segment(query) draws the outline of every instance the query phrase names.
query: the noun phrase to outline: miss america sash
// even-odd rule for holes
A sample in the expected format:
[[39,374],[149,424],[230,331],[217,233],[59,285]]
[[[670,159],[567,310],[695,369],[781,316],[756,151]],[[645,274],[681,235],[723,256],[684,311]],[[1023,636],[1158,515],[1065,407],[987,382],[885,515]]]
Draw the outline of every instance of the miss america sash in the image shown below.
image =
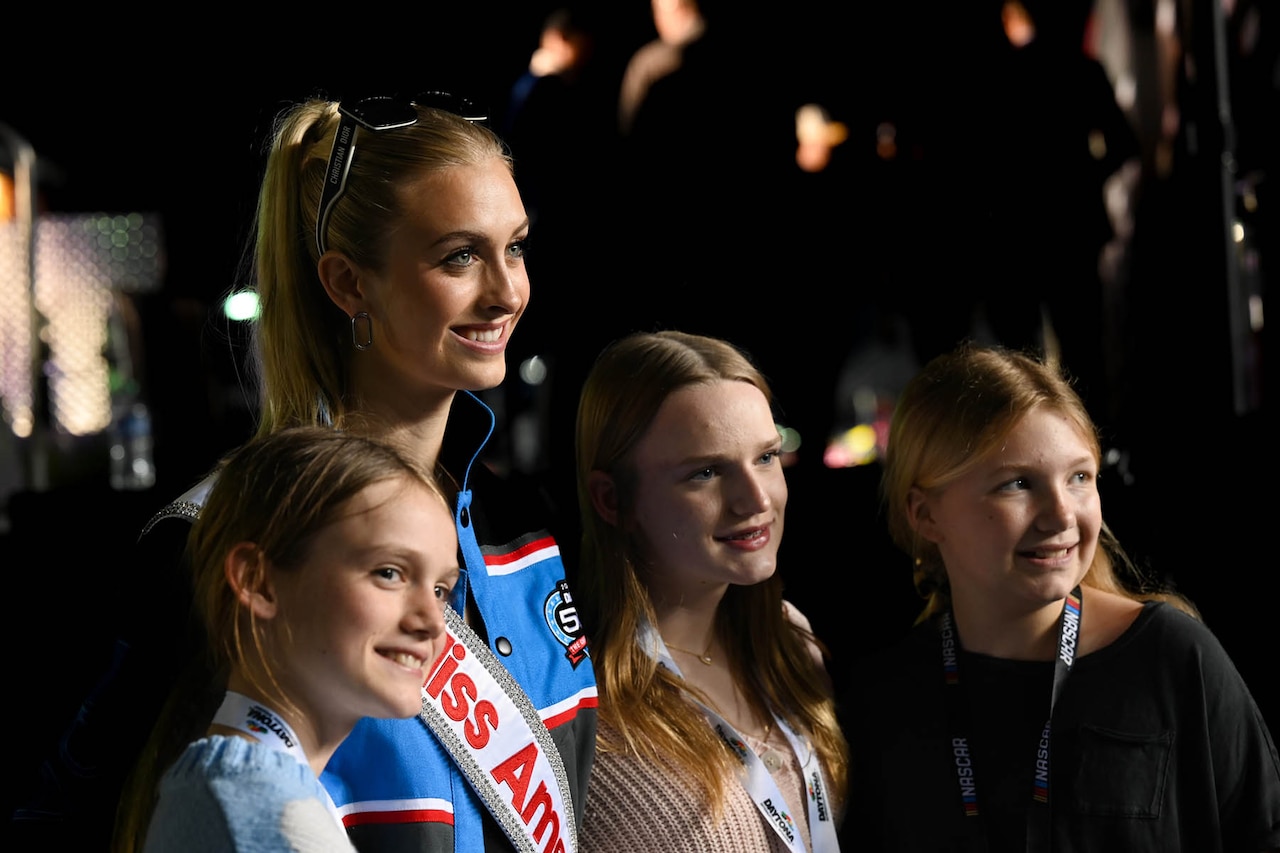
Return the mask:
[[559,750],[531,701],[484,642],[467,625],[454,609],[445,607],[446,651],[434,662],[424,684],[421,718],[449,753],[517,849],[526,853],[577,853],[576,824],[568,779]]

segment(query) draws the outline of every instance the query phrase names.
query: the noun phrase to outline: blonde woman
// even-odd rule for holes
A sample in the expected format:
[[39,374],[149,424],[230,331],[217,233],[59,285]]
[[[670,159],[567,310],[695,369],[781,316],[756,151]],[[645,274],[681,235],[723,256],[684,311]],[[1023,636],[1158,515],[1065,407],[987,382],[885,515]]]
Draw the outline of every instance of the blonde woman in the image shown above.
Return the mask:
[[[507,149],[468,102],[439,92],[340,99],[310,98],[286,106],[274,123],[256,210],[253,281],[262,310],[253,326],[255,378],[260,388],[258,435],[293,426],[319,425],[391,442],[440,482],[453,508],[463,574],[449,601],[451,649],[425,687],[418,719],[363,719],[334,753],[321,777],[360,850],[501,850],[547,848],[573,853],[594,749],[596,692],[591,659],[554,533],[555,519],[536,484],[494,470],[486,451],[498,419],[476,392],[499,387],[506,375],[506,351],[530,300],[525,255],[530,226]],[[190,593],[176,582],[179,555],[208,490],[204,482],[164,507],[144,529],[133,564],[145,565],[166,604],[167,623],[131,625],[126,650],[43,773],[50,808],[31,814],[50,837],[74,826],[79,847],[101,849],[95,813],[115,800],[116,773],[131,762],[148,733],[162,690],[153,675],[186,667],[181,636]]]

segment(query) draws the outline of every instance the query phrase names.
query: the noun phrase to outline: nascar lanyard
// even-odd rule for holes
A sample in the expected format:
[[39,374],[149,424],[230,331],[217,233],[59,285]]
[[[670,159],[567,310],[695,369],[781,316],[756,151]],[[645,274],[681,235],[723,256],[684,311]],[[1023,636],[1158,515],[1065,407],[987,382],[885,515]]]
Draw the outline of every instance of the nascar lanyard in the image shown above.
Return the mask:
[[446,749],[518,851],[525,853],[549,850],[577,853],[576,820],[562,757],[536,707],[489,648],[452,607],[445,607],[446,649],[433,664],[424,684],[421,718]]
[[[719,714],[695,699],[712,727],[736,756],[743,767],[737,777],[766,821],[792,853],[805,853],[805,847],[775,780],[759,757],[747,744],[739,732]],[[838,853],[839,849],[832,806],[816,750],[811,748],[775,713],[773,717],[777,728],[782,731],[796,757],[807,756],[800,765],[807,793],[807,807],[810,838],[814,853]],[[683,681],[683,675],[658,632],[650,625],[641,631],[650,655]]]
[[[1051,724],[1053,711],[1073,663],[1078,642],[1082,609],[1081,589],[1078,585],[1066,598],[1058,622],[1057,653],[1054,662],[1054,672],[1047,717],[1039,738],[1034,766],[1031,802],[1027,819],[1027,853],[1039,853],[1050,850],[1049,800]],[[966,732],[968,717],[963,695],[959,690],[958,646],[951,610],[946,610],[938,618],[944,680],[947,687],[947,709],[951,731],[951,743],[962,808],[965,818],[978,818],[977,779],[973,764],[972,751]]]
[[[234,691],[227,691],[222,702],[214,716],[212,722],[242,732],[270,748],[289,754],[310,770],[309,761],[296,735],[286,721],[274,711],[242,694]],[[344,827],[337,808],[327,790],[317,785],[324,793],[325,804],[339,826]]]

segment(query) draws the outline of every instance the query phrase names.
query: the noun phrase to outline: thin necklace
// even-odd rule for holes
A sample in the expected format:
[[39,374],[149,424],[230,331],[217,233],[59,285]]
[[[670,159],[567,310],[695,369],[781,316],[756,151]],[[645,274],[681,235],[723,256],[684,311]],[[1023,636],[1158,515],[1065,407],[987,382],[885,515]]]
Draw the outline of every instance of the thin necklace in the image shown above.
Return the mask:
[[713,641],[709,641],[706,649],[702,654],[672,644],[664,640],[664,642],[669,649],[681,652],[697,658],[703,665],[711,666],[713,662],[709,652]]

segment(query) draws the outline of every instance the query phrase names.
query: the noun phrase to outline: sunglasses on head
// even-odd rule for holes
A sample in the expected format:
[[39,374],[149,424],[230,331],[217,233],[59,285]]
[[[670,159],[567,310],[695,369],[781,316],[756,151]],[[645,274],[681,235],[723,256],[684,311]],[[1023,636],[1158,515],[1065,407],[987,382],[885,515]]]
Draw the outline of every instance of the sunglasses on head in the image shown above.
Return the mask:
[[318,252],[322,256],[327,249],[327,227],[334,206],[344,193],[359,129],[380,132],[411,126],[419,121],[416,105],[445,110],[473,122],[487,120],[487,114],[465,98],[443,92],[433,91],[418,94],[409,99],[389,96],[370,96],[348,103],[340,103],[338,109],[340,120],[334,139],[325,173],[325,181],[318,209],[315,235]]

